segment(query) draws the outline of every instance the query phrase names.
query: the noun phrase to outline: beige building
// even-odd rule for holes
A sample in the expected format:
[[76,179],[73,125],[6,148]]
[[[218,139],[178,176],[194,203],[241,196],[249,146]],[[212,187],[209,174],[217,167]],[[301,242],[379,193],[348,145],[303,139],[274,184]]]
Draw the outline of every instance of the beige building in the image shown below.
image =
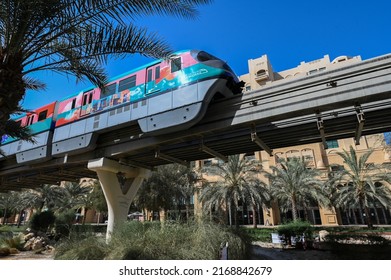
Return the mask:
[[[276,165],[277,158],[303,157],[309,162],[311,167],[315,168],[321,171],[323,179],[327,179],[328,172],[332,171],[336,168],[344,168],[342,160],[336,153],[345,150],[349,150],[350,146],[354,147],[359,155],[371,149],[375,150],[369,159],[367,164],[382,164],[391,162],[391,157],[389,151],[385,148],[384,141],[385,139],[383,134],[362,136],[360,140],[360,145],[355,145],[354,139],[343,139],[327,141],[328,149],[324,149],[322,143],[316,143],[305,145],[282,148],[273,150],[273,154],[271,157],[264,151],[257,152],[253,155],[245,155],[248,156],[253,156],[260,161],[264,170],[269,171],[270,167]],[[267,56],[264,55],[258,58],[248,60],[249,73],[241,76],[240,79],[245,82],[245,92],[254,90],[285,82],[292,79],[313,75],[322,71],[330,70],[361,61],[361,56],[350,57],[346,56],[340,56],[330,61],[328,54],[320,59],[308,62],[301,62],[297,67],[279,72],[274,72]],[[362,224],[362,212],[358,209],[353,209],[349,211],[322,209],[315,205],[313,208],[299,211],[299,216],[308,219],[314,224],[332,226],[354,224]],[[273,208],[265,210],[259,209],[258,224],[267,226],[277,225],[286,219],[290,219],[292,215],[290,211],[283,213],[279,209],[277,204]],[[382,208],[371,209],[372,220],[374,224],[391,224],[391,216],[390,211]],[[251,225],[253,216],[251,207],[244,206],[240,209],[241,223]],[[198,166],[210,163],[210,160],[198,162]],[[204,179],[212,181],[217,178],[209,178],[208,174],[204,174]]]
[[308,62],[301,62],[297,67],[279,72],[274,72],[271,64],[266,54],[258,58],[248,60],[248,65],[249,73],[241,76],[238,78],[245,82],[245,91],[255,90],[272,84],[281,83],[288,81],[291,79],[303,77],[316,74],[322,71],[331,70],[362,61],[361,60],[361,56],[356,56],[352,57],[346,56],[340,56],[331,61],[330,60],[329,55],[325,55],[323,58]]

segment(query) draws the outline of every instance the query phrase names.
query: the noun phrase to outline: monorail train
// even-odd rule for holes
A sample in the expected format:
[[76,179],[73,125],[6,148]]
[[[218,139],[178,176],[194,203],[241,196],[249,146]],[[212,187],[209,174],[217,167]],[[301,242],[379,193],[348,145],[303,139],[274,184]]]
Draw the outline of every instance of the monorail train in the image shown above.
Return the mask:
[[131,122],[137,122],[142,132],[157,135],[186,129],[197,123],[204,115],[208,105],[214,97],[228,97],[241,92],[242,84],[229,66],[222,60],[204,51],[194,50],[176,52],[169,60],[158,60],[114,78],[102,89],[97,87],[88,89],[59,101],[51,103],[15,119],[21,126],[29,126],[35,138],[35,144],[8,137],[3,135],[0,148],[6,156],[15,155],[18,163],[41,161],[94,148],[99,134],[127,125]]

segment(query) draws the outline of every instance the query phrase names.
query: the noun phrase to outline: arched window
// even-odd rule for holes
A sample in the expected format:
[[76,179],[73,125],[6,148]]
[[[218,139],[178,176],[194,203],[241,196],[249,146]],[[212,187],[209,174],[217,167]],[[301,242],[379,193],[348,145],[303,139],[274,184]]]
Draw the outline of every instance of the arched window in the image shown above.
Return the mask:
[[299,150],[291,150],[286,152],[286,156],[288,160],[291,158],[300,158],[301,156],[301,154]]
[[314,151],[311,149],[307,149],[309,148],[301,150],[301,153],[303,158],[307,163],[309,167],[315,167],[315,162]]

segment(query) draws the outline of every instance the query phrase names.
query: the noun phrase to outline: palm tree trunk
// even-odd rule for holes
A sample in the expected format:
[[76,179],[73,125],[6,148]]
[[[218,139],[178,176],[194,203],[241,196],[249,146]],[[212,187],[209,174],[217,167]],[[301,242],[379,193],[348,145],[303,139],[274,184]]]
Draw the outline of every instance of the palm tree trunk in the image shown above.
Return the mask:
[[21,225],[22,220],[22,216],[24,212],[24,210],[21,210],[19,213],[19,215],[17,223],[17,227],[18,229]]
[[86,224],[85,223],[88,210],[88,208],[85,208],[84,211],[83,220],[82,221],[82,225]]
[[190,204],[187,200],[186,204],[185,208],[186,206],[186,220],[189,221],[190,217]]
[[1,224],[5,225],[6,223],[6,219],[8,218],[6,218],[8,213],[7,212],[7,208],[4,208],[3,223]]
[[254,204],[252,204],[253,218],[253,228],[257,228],[257,212],[256,205]]
[[235,228],[239,228],[238,209],[235,205],[234,210],[234,216]]
[[97,220],[97,224],[101,223],[100,222],[100,218],[101,212],[98,212]]
[[229,221],[229,225],[232,226],[232,213],[231,204],[232,203],[228,202],[228,211]]
[[366,205],[364,208],[365,213],[365,217],[368,228],[372,229],[373,228],[373,224],[371,218],[369,209]]
[[365,221],[368,227],[368,228],[372,229],[373,227],[372,221],[371,220],[369,208],[366,205],[365,207],[363,201],[360,197],[359,202],[360,205],[361,211],[365,213]]
[[297,221],[298,218],[297,213],[297,205],[295,196],[292,196],[291,200],[292,206],[292,213],[293,221]]

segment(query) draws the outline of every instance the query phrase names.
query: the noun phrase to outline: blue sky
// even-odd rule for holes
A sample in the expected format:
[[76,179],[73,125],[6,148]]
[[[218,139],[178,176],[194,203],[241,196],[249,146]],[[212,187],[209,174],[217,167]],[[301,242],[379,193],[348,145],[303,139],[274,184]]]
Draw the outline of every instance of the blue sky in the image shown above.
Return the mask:
[[[157,32],[171,45],[173,50],[192,49],[202,49],[227,61],[238,75],[247,73],[247,63],[248,59],[259,57],[263,54],[267,54],[275,72],[295,67],[302,61],[309,61],[323,57],[325,54],[329,54],[331,60],[340,55],[361,55],[362,59],[367,59],[381,55],[391,53],[391,0],[380,0],[366,1],[362,0],[350,1],[337,0],[319,1],[292,1],[282,0],[278,1],[248,0],[239,1],[229,0],[215,0],[212,4],[199,8],[199,17],[194,20],[179,19],[172,17],[150,17],[139,20],[139,25],[147,27],[151,32]],[[73,78],[42,72],[35,76],[47,84],[47,90],[36,92],[28,92],[21,106],[27,109],[33,109],[80,91],[90,86],[89,82],[82,82],[76,83]],[[153,60],[135,55],[121,60],[110,61],[106,68],[110,78]]]

